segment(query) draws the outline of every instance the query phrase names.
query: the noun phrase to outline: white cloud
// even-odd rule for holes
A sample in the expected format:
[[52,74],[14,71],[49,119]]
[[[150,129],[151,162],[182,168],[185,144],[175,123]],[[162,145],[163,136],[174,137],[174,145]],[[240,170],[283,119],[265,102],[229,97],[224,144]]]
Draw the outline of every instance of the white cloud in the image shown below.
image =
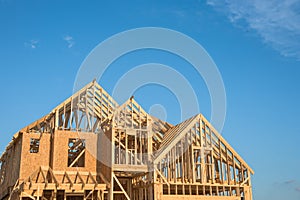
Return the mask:
[[186,12],[183,10],[172,10],[169,12],[180,18],[182,18],[186,16]]
[[215,0],[207,0],[207,4],[226,14],[230,21],[246,29],[250,29],[255,30],[265,43],[269,44],[283,55],[295,57],[300,61],[300,1],[298,0],[247,0],[243,1],[235,0],[227,0],[223,1]]
[[24,45],[27,47],[29,47],[33,49],[36,49],[39,43],[39,41],[37,40],[30,40],[29,42],[25,42]]
[[72,48],[75,44],[75,42],[72,36],[68,35],[62,38],[67,42],[68,46],[68,48]]

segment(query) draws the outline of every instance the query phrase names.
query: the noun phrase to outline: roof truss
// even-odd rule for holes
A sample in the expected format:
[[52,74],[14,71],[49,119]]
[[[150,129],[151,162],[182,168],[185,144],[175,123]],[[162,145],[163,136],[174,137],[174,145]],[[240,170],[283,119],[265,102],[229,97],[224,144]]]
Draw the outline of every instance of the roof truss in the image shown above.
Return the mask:
[[[229,171],[233,169],[239,171],[242,177],[242,181],[246,180],[244,171],[249,171],[252,175],[254,172],[240,156],[211,125],[203,116],[199,114],[172,128],[166,133],[159,150],[156,154],[154,162],[164,173],[166,173],[161,166],[171,162],[173,162],[183,166],[182,156],[189,154],[191,159],[193,160],[193,164],[200,163],[202,164],[202,169],[204,170],[203,166],[209,163],[212,165],[221,165],[214,168],[227,168],[227,175],[223,173],[223,179],[230,176]],[[236,172],[232,172],[233,176],[238,174]],[[166,175],[170,176],[169,171]],[[180,156],[182,160],[179,163]],[[174,168],[174,171],[179,170]],[[201,160],[197,160],[198,157]],[[193,166],[187,166],[190,168]]]

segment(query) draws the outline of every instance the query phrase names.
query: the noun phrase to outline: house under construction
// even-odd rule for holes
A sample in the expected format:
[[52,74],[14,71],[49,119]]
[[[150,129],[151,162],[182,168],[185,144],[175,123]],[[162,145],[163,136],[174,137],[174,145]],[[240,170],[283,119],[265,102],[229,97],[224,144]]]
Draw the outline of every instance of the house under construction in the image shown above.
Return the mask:
[[31,200],[102,200],[107,199],[126,200],[170,200],[175,198],[179,200],[187,199],[206,200],[252,200],[251,176],[254,172],[249,166],[201,114],[195,116],[175,126],[147,114],[132,97],[121,106],[101,87],[94,80],[55,108],[48,114],[17,132],[0,158],[0,200]]

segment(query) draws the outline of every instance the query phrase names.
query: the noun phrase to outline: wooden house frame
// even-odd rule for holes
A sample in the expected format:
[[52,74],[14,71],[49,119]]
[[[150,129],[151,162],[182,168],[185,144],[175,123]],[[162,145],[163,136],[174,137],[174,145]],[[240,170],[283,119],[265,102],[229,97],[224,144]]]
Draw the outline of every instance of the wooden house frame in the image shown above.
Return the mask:
[[189,199],[206,200],[252,200],[252,193],[251,176],[255,173],[241,157],[200,113],[175,126],[154,117],[145,112],[139,104],[132,97],[120,106],[100,85],[93,81],[55,108],[48,114],[17,132],[0,158],[0,200],[21,200],[25,199],[44,200],[102,200],[106,199],[149,200]]

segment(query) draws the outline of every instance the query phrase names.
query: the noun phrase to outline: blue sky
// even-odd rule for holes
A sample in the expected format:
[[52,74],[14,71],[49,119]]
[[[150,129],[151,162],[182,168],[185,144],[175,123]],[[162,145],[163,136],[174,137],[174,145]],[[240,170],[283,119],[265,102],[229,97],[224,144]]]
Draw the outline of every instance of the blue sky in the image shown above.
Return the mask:
[[[202,45],[210,55],[218,67],[223,79],[227,97],[227,116],[222,134],[227,140],[254,169],[253,183],[255,200],[280,200],[284,198],[295,200],[300,198],[300,176],[299,169],[300,163],[299,148],[300,134],[300,93],[300,4],[299,0],[245,1],[225,1],[221,4],[218,0],[197,1],[193,0],[177,1],[107,1],[46,1],[30,0],[26,1],[0,0],[0,78],[1,98],[0,151],[3,151],[13,134],[23,127],[47,113],[71,94],[78,69],[85,58],[95,46],[112,35],[130,29],[142,27],[162,27],[172,29],[186,34]],[[210,97],[204,81],[192,68],[188,63],[177,56],[164,52],[153,50],[146,50],[130,53],[115,61],[99,82],[108,92],[112,92],[114,84],[125,72],[138,65],[153,62],[160,63],[173,67],[189,80],[199,100],[200,110],[205,116],[210,117]],[[135,99],[148,111],[152,104],[163,104],[167,114],[167,120],[175,124],[180,121],[177,97],[166,89],[155,85],[146,85],[135,92]]]

